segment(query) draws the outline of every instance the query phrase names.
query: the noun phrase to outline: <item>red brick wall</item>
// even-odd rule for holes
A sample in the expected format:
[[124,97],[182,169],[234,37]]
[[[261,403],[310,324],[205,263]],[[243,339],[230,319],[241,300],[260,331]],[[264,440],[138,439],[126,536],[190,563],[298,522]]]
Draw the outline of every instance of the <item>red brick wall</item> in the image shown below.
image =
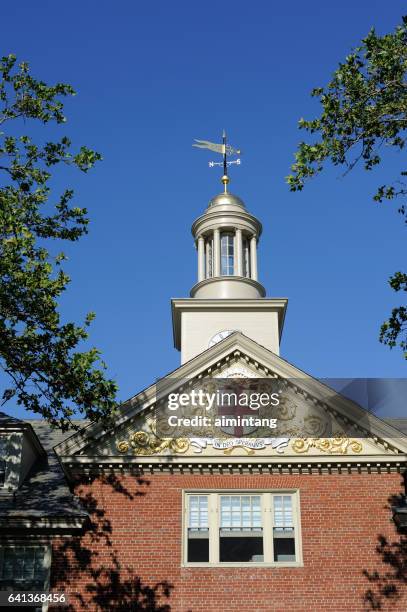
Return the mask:
[[[78,486],[78,494],[87,499],[91,511],[93,528],[80,539],[63,540],[55,544],[52,578],[56,589],[64,588],[71,593],[72,610],[137,610],[182,612],[231,611],[300,611],[329,610],[333,612],[344,610],[407,610],[406,586],[397,572],[397,563],[407,560],[399,546],[400,539],[394,529],[388,504],[389,497],[402,492],[401,476],[397,474],[223,475],[188,475],[163,473],[147,475],[140,480],[133,476],[124,476],[120,480],[108,482],[97,479],[92,483]],[[293,568],[181,568],[182,488],[234,488],[244,490],[254,488],[298,488],[300,492],[302,539],[304,567]],[[123,601],[137,601],[139,607],[117,606],[118,594]],[[369,581],[363,571],[378,572],[378,580]],[[379,535],[386,537],[381,554],[377,551]],[[395,597],[386,597],[382,592],[395,587]],[[365,599],[370,588],[375,608]],[[384,564],[383,555],[390,562]],[[83,600],[76,599],[79,592]]]

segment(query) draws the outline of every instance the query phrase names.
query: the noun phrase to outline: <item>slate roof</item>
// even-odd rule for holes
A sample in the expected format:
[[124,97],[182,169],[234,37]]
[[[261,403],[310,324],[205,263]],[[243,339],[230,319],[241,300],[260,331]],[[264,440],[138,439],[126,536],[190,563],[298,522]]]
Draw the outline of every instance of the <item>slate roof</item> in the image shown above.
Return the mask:
[[0,411],[0,427],[2,426],[9,425],[13,425],[13,424],[17,425],[21,424],[22,421],[9,415],[5,414],[5,413]]
[[[63,432],[51,428],[47,422],[41,419],[34,419],[22,421],[32,427],[46,453],[44,457],[38,460],[33,467],[22,486],[13,495],[1,496],[0,501],[0,525],[3,521],[5,516],[12,518],[32,517],[49,518],[66,517],[70,518],[79,517],[86,517],[87,513],[83,510],[76,498],[72,495],[53,447],[71,435],[72,431]],[[16,419],[12,419],[15,425],[23,422]],[[77,424],[85,425],[86,421],[78,421]]]

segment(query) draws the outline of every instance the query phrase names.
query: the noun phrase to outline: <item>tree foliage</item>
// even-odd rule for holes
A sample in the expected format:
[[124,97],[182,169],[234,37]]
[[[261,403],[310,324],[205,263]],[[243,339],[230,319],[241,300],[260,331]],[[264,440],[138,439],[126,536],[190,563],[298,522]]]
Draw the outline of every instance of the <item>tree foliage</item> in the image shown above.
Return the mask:
[[[301,142],[295,155],[295,162],[292,166],[292,174],[286,178],[291,191],[301,190],[307,180],[322,171],[325,162],[329,161],[336,166],[344,166],[348,172],[361,163],[368,172],[379,165],[387,146],[397,150],[403,150],[406,144],[407,108],[407,17],[403,17],[401,25],[397,26],[394,32],[379,37],[373,28],[359,46],[341,63],[326,87],[315,88],[311,95],[319,99],[322,107],[320,116],[312,120],[300,119],[299,127],[318,137],[311,143]],[[391,317],[381,326],[380,341],[392,347],[399,345],[407,358],[407,311],[404,305],[392,310]],[[399,211],[407,224],[407,185],[405,181],[407,169],[403,169],[393,184],[379,185],[373,199],[377,202],[399,198]],[[390,286],[396,291],[407,292],[407,275],[398,271],[389,280]]]
[[0,361],[0,365],[8,377],[10,384],[3,394],[3,403],[13,398],[20,404],[44,417],[54,424],[66,429],[74,412],[79,412],[91,420],[110,419],[115,407],[116,384],[105,377],[105,367],[96,348],[82,352],[77,349],[79,343],[88,337],[87,328],[94,317],[93,313],[88,314],[83,325],[62,321],[58,308],[58,300],[71,280],[61,267],[65,257],[63,253],[52,255],[45,246],[56,241],[76,241],[87,232],[88,221],[87,210],[72,205],[73,191],[67,188],[56,201],[51,201],[50,182],[52,169],[60,163],[73,166],[86,173],[101,158],[100,154],[84,146],[72,153],[70,140],[65,135],[57,142],[35,143],[29,135],[18,133],[29,128],[32,122],[61,124],[65,122],[63,98],[76,94],[70,85],[60,83],[50,86],[32,77],[27,63],[17,64],[15,56],[9,55],[0,59]]

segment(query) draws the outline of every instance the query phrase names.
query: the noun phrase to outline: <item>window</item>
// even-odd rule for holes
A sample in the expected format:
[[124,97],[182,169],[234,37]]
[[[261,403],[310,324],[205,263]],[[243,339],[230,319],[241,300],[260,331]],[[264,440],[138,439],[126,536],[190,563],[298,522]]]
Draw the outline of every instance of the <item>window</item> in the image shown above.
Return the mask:
[[243,276],[248,277],[250,277],[250,252],[249,241],[247,238],[243,238]]
[[234,274],[234,237],[232,233],[221,233],[221,275],[225,275],[225,276]]
[[261,514],[261,499],[260,495],[248,496],[250,495],[220,495],[220,502],[219,558],[219,562],[243,562],[264,561],[263,548],[263,542]]
[[273,523],[273,537],[274,561],[295,561],[295,539],[293,521],[292,495],[275,495],[273,498],[273,514],[274,518]]
[[0,435],[0,487],[4,487],[6,483],[7,461],[8,456],[9,458],[10,452],[9,445],[10,437],[5,435]]
[[213,242],[212,238],[208,238],[206,242],[206,278],[212,278],[213,276]]
[[300,551],[298,492],[238,492],[234,491],[216,492],[185,492],[184,549],[184,564],[210,565],[235,564],[297,565],[301,562]]
[[48,548],[44,546],[31,546],[18,545],[10,546],[0,547],[0,588],[7,586],[21,586],[33,588],[43,589],[48,575],[48,570],[49,564],[47,556]]
[[5,482],[6,462],[4,460],[0,460],[0,487],[3,487],[5,483]]
[[209,562],[209,534],[208,511],[208,496],[204,495],[191,495],[189,498],[189,510],[188,533],[188,559],[192,562]]

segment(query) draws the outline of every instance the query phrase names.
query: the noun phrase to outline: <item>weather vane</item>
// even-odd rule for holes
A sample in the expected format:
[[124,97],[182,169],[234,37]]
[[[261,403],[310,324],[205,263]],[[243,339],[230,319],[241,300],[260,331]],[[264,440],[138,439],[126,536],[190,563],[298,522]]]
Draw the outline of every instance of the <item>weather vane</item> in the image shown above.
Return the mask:
[[222,144],[218,144],[203,140],[193,139],[196,141],[192,146],[199,148],[204,148],[223,155],[223,162],[219,162],[209,161],[209,167],[219,166],[223,166],[223,175],[221,180],[224,185],[224,190],[227,194],[227,186],[230,181],[228,174],[228,167],[233,164],[238,165],[242,164],[240,158],[231,161],[227,161],[227,156],[241,155],[241,150],[231,147],[226,141],[226,133],[223,129]]

